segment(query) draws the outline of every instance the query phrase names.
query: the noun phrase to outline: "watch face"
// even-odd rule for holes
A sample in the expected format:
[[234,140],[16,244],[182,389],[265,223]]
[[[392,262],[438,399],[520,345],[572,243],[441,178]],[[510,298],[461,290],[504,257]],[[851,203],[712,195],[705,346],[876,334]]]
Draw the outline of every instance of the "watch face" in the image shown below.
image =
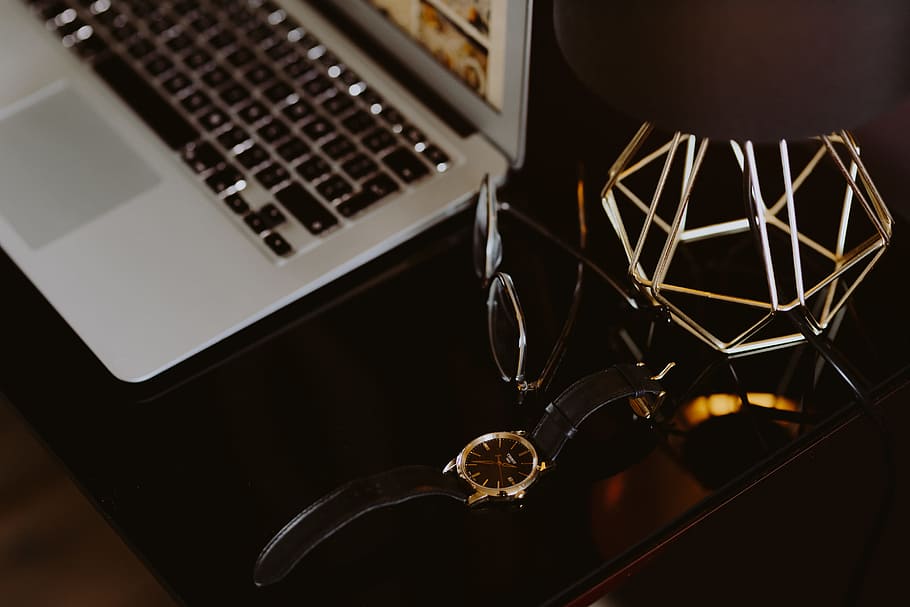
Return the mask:
[[492,496],[511,497],[524,490],[535,480],[538,470],[538,458],[535,448],[524,436],[513,432],[497,432],[484,435],[469,443],[460,456],[459,472],[477,491]]

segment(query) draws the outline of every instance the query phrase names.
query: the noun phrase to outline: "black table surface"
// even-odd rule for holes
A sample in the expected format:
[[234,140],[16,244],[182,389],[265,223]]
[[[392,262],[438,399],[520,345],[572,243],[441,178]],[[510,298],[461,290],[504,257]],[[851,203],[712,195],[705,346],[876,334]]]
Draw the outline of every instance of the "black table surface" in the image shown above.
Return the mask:
[[[517,405],[513,389],[499,379],[488,347],[484,298],[472,268],[470,217],[466,212],[149,382],[135,386],[114,380],[6,256],[0,257],[2,296],[0,387],[100,511],[180,602],[192,606],[235,604],[273,606],[328,599],[334,604],[563,604],[589,600],[679,534],[864,411],[836,364],[864,387],[874,404],[889,400],[910,380],[909,331],[894,284],[910,258],[905,222],[898,214],[892,247],[851,298],[835,334],[821,344],[808,344],[727,360],[673,324],[657,323],[656,338],[637,355],[628,349],[623,330],[641,342],[655,318],[647,312],[629,314],[612,291],[589,274],[570,348],[547,395],[611,363],[643,360],[655,369],[677,362],[665,383],[670,394],[665,420],[651,429],[621,407],[595,415],[566,449],[557,468],[541,480],[521,507],[471,509],[443,499],[416,500],[363,517],[309,554],[286,580],[264,589],[252,584],[253,562],[268,539],[300,510],[345,481],[405,464],[445,465],[468,440],[488,431],[526,427],[540,416],[547,394]],[[588,156],[591,255],[619,277],[625,260],[594,196],[630,127],[624,122],[608,146],[596,142],[562,155],[543,137],[535,141],[525,172],[515,175],[503,195],[570,240],[576,159]],[[565,318],[575,263],[505,215],[505,268],[514,275],[530,322],[530,369],[539,369]],[[755,411],[693,421],[687,404],[699,395],[761,392],[787,396],[805,414],[796,421],[771,420]]]
[[[418,500],[362,518],[313,551],[284,582],[260,590],[252,582],[253,561],[270,536],[298,511],[343,482],[403,464],[444,465],[469,439],[491,430],[524,428],[538,417],[546,398],[532,397],[519,407],[512,389],[499,379],[489,352],[483,296],[471,263],[470,218],[466,213],[151,382],[134,386],[113,380],[6,257],[3,261],[4,308],[0,387],[67,468],[89,497],[178,599],[188,604],[294,605],[302,597],[332,597],[339,604],[423,604],[428,596],[437,604],[463,604],[475,597],[533,604],[564,604],[603,584],[754,481],[858,413],[855,395],[835,368],[810,344],[728,361],[673,325],[661,325],[654,347],[645,349],[645,361],[654,368],[677,361],[666,382],[672,397],[666,422],[653,431],[620,408],[597,415],[569,445],[558,467],[540,482],[521,508],[468,509],[443,499]],[[910,256],[904,238],[899,238],[850,301],[833,343],[834,354],[877,400],[888,396],[908,379],[907,324],[895,322],[890,280]],[[506,265],[522,293],[532,331],[530,369],[539,368],[567,310],[574,264],[505,215]],[[586,283],[579,320],[550,395],[578,378],[614,362],[634,362],[618,331],[635,332],[651,325],[649,314],[625,314],[615,293],[590,277]],[[779,393],[796,401],[807,417],[797,423],[771,422],[756,414],[715,417],[717,429],[691,425],[680,404],[697,395],[738,391]],[[591,213],[591,239],[609,251],[612,244],[603,215]],[[594,250],[608,266],[620,259]],[[570,178],[552,186],[567,188],[572,199]]]

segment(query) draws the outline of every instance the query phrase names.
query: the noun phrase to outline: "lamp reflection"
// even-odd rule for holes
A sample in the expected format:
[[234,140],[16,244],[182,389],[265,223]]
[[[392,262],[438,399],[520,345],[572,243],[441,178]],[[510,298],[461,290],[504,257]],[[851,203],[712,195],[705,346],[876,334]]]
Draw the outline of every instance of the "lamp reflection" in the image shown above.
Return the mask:
[[645,530],[659,528],[669,523],[717,489],[791,441],[800,429],[793,414],[801,412],[799,402],[786,396],[767,392],[747,392],[742,396],[730,393],[716,393],[695,396],[680,404],[674,416],[673,430],[667,433],[664,448],[654,450],[647,458],[618,474],[597,483],[592,490],[592,530],[599,550],[604,559],[616,556]]

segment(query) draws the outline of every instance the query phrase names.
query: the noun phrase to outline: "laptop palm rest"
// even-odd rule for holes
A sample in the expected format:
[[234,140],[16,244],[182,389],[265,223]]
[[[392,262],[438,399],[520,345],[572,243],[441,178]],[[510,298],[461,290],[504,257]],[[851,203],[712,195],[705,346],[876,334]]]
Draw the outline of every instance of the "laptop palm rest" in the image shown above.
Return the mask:
[[29,246],[38,249],[156,185],[161,180],[150,166],[140,158],[78,93],[60,81],[15,104],[0,119],[0,157],[5,159],[0,165],[0,183],[4,184],[5,195],[0,198],[0,212]]

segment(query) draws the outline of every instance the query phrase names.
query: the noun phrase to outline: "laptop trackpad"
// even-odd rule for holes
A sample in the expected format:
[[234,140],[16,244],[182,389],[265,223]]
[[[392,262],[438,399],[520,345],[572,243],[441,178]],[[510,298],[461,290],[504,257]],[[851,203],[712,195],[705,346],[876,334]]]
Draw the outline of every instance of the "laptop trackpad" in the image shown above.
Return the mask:
[[0,112],[0,212],[29,246],[37,249],[68,233],[88,221],[151,188],[159,181],[159,176],[120,137],[76,91],[57,83]]

